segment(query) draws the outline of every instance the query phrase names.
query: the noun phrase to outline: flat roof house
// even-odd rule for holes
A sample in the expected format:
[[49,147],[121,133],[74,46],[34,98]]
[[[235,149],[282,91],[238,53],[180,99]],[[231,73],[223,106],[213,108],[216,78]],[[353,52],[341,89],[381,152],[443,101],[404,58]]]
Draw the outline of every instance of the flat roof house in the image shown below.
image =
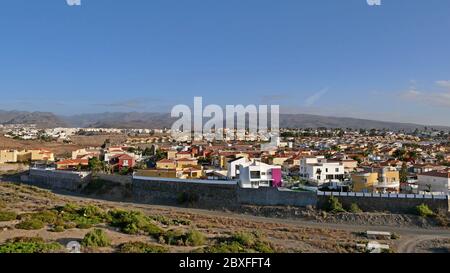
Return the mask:
[[450,185],[450,168],[439,171],[434,171],[418,174],[418,184],[419,192],[424,192],[436,194],[440,194],[449,195]]
[[275,166],[256,161],[240,164],[239,167],[239,185],[243,188],[249,188],[272,187],[282,187],[282,175],[281,166]]
[[315,185],[320,186],[325,183],[330,182],[337,182],[344,181],[345,175],[345,169],[343,164],[339,162],[329,162],[322,156],[315,157],[305,157],[300,160],[300,177]]

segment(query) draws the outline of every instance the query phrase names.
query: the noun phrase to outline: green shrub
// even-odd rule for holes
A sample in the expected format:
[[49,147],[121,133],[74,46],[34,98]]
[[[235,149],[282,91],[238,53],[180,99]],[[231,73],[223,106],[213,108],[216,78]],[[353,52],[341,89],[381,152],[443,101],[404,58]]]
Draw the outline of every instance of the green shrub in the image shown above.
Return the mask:
[[142,227],[142,230],[147,234],[155,238],[158,238],[164,231],[159,227],[158,226],[151,223],[147,223],[146,225]]
[[71,204],[64,205],[66,206],[56,208],[56,210],[59,214],[59,217],[67,224],[76,227],[85,229],[90,228],[93,226],[107,221],[107,214],[101,209],[95,206],[78,207],[78,206]]
[[54,224],[57,220],[57,214],[55,211],[46,210],[42,211],[34,214],[33,213],[31,217],[34,219],[42,221],[44,223],[50,224]]
[[265,253],[269,254],[270,253],[274,253],[275,251],[268,243],[260,241],[259,241],[255,243],[254,249],[259,253]]
[[27,219],[21,222],[16,225],[16,228],[26,230],[38,230],[44,228],[45,224],[41,220],[35,219],[31,218],[33,219]]
[[167,217],[161,215],[157,215],[155,216],[149,216],[149,219],[153,220],[167,226],[174,225],[181,225],[188,226],[192,223],[189,220],[176,218],[177,219],[171,219]]
[[145,233],[149,235],[154,236],[156,239],[164,231],[152,223],[150,218],[138,211],[129,211],[115,210],[109,212],[109,224],[114,227],[118,228],[124,233],[133,235],[141,233]]
[[349,212],[354,213],[362,213],[362,211],[356,203],[353,203],[350,205]]
[[130,173],[130,169],[126,167],[124,167],[120,170],[119,174],[120,172],[120,175],[126,175]]
[[237,242],[222,242],[218,244],[204,249],[203,250],[204,253],[217,253],[221,254],[236,253],[249,253],[250,251],[249,249],[243,246]]
[[342,205],[339,201],[338,198],[334,197],[335,196],[330,196],[328,203],[326,208],[328,212],[337,213],[341,213],[345,212],[345,210]]
[[71,203],[67,203],[65,206],[57,207],[56,209],[59,213],[66,214],[73,214],[77,213],[77,210],[79,210],[79,206],[78,206],[75,204]]
[[54,211],[48,210],[44,210],[39,212],[33,213],[29,213],[21,214],[18,218],[21,220],[32,220],[39,221],[45,224],[54,224],[58,219],[57,213]]
[[145,243],[143,242],[128,242],[130,243],[125,243],[119,246],[118,252],[122,253],[167,253],[168,249],[164,247]]
[[243,232],[239,232],[232,235],[231,239],[237,242],[242,245],[249,247],[253,246],[256,242],[256,239],[254,235],[250,233]]
[[95,219],[99,221],[100,221],[106,217],[106,213],[103,210],[96,206],[90,205],[89,206],[83,207],[77,210],[77,213],[81,216],[85,217],[89,219]]
[[68,222],[64,224],[64,229],[65,229],[67,230],[76,228],[77,225],[75,223],[71,222]]
[[396,240],[400,239],[400,236],[398,234],[394,233],[392,233],[391,236],[391,240]]
[[206,240],[205,236],[200,232],[196,230],[191,230],[186,234],[185,238],[186,237],[185,241],[186,245],[195,246],[200,246],[205,244]]
[[81,222],[77,224],[76,223],[76,228],[81,229],[89,229],[93,227],[92,224],[88,223],[85,223]]
[[54,242],[50,243],[45,242],[42,238],[38,237],[24,238],[16,238],[8,241],[0,246],[0,253],[48,253],[61,251],[63,248],[63,246],[59,244]]
[[187,226],[191,225],[191,221],[186,219],[173,219],[172,222],[173,225],[180,225]]
[[434,213],[426,204],[422,204],[416,207],[416,212],[419,216],[424,217],[430,217],[434,215]]
[[96,229],[92,231],[88,233],[87,233],[82,241],[82,245],[86,247],[91,247],[95,248],[100,247],[106,247],[110,245],[110,239],[109,239],[104,231],[100,229]]
[[273,247],[267,242],[263,239],[261,234],[260,236],[250,233],[243,232],[239,232],[232,235],[231,237],[223,239],[216,244],[216,245],[204,248],[202,251],[206,253],[274,253],[275,251]]
[[58,226],[60,225],[53,227],[51,230],[51,232],[55,232],[57,233],[64,232],[65,230],[64,226]]
[[185,243],[185,233],[179,230],[170,230],[165,232],[161,235],[162,239],[161,241],[168,245],[184,245]]
[[17,214],[15,212],[9,211],[0,211],[0,222],[7,221],[12,221],[17,219]]

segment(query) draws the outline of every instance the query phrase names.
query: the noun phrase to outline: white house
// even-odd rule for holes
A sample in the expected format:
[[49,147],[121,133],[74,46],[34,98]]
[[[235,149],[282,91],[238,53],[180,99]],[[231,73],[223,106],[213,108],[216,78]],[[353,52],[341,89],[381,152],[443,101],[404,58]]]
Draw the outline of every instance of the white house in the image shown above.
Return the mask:
[[239,165],[244,164],[249,162],[249,160],[247,158],[243,157],[242,158],[238,158],[230,161],[228,163],[227,173],[227,177],[230,179],[234,179],[238,177],[239,177]]
[[301,159],[300,164],[300,177],[310,182],[319,186],[327,182],[336,182],[343,181],[345,176],[345,168],[343,163],[337,162],[329,162],[322,156],[315,157],[306,157]]
[[249,162],[239,165],[239,183],[240,187],[245,188],[275,187],[281,187],[282,181],[281,166],[274,166],[263,163],[256,161],[252,161],[254,162]]
[[449,195],[450,185],[450,168],[440,171],[434,171],[418,174],[418,179],[417,183],[419,192],[430,192],[436,194],[442,194]]

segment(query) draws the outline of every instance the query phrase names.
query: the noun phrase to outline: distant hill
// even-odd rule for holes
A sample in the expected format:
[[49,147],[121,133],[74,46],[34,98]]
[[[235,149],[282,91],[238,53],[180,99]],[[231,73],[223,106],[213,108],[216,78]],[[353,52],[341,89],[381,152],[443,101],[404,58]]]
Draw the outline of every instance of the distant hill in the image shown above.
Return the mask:
[[[176,119],[170,117],[170,113],[151,113],[129,112],[125,113],[115,112],[92,114],[82,114],[70,116],[58,116],[52,113],[42,112],[0,111],[0,124],[36,124],[40,127],[62,127],[66,126],[73,127],[118,128],[128,129],[133,128],[170,128]],[[450,127],[404,123],[380,121],[363,119],[340,117],[332,117],[304,114],[280,114],[280,127],[285,128],[337,128],[368,129],[385,129],[397,131],[400,130],[412,131],[416,129],[433,128],[439,130],[450,131]]]
[[128,112],[126,113],[112,112],[107,113],[93,114],[84,114],[62,117],[60,118],[70,125],[77,127],[111,128],[147,128],[151,129],[162,128],[170,128],[172,124],[176,119],[172,119],[168,113],[150,113]]
[[68,125],[61,119],[54,114],[49,112],[36,112],[14,111],[0,111],[0,123],[5,125],[10,124],[35,124],[38,128],[43,128],[64,127]]
[[[446,131],[450,130],[450,127],[441,126],[423,125],[407,123],[390,122],[371,120],[353,118],[337,117],[331,117],[315,115],[301,114],[280,114],[280,127],[285,128],[337,128],[368,129],[376,129],[401,130],[412,131],[416,129],[432,128]],[[132,112],[128,113],[115,113],[87,114],[74,116],[65,118],[65,122],[81,127],[90,127],[103,128],[107,127],[126,128],[170,128],[176,119],[170,117],[169,113],[143,113]]]
[[422,125],[410,123],[389,122],[345,117],[331,117],[315,115],[301,114],[280,114],[280,127],[283,128],[342,128],[361,129],[385,129],[397,131],[400,130],[412,131],[416,129],[424,129],[425,127],[432,128],[439,130],[449,131],[450,127],[429,125]]

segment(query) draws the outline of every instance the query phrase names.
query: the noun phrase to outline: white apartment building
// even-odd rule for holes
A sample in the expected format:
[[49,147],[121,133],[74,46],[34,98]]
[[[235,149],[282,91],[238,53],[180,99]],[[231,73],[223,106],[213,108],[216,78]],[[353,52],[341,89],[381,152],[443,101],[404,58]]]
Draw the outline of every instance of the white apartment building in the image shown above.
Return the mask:
[[324,156],[319,156],[315,157],[305,157],[300,160],[300,177],[318,186],[328,182],[336,182],[343,181],[345,177],[345,168],[343,164],[338,162],[327,162]]
[[282,181],[281,166],[274,166],[263,163],[256,161],[252,161],[254,162],[249,162],[239,165],[239,184],[241,188],[252,188],[256,189],[262,187],[281,187]]
[[450,189],[450,169],[439,171],[434,171],[418,174],[418,179],[417,183],[419,192],[429,192],[435,194],[440,194],[449,195]]

